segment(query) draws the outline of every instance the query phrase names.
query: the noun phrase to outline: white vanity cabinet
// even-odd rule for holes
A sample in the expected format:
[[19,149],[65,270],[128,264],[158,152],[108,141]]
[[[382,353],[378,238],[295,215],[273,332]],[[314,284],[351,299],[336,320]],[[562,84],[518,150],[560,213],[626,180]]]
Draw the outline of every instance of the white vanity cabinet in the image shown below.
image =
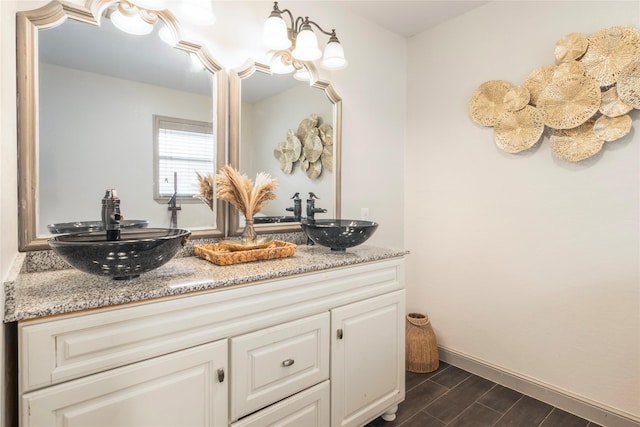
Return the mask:
[[402,257],[385,260],[145,302],[18,322],[20,426],[222,426],[243,427],[272,425],[287,426],[361,426],[383,414],[391,420],[399,403],[404,399],[404,274]]
[[109,426],[165,426],[169,427],[186,426],[221,426],[227,424],[227,382],[224,376],[227,364],[227,346],[226,339],[162,356],[57,385],[23,395],[21,425],[26,426],[64,426],[68,427]]

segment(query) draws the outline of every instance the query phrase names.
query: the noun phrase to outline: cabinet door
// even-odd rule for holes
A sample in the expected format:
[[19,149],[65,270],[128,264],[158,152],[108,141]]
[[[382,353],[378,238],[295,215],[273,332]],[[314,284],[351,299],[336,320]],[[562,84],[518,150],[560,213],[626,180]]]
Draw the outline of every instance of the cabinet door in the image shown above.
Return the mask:
[[355,303],[332,310],[332,351],[331,386],[332,427],[362,426],[404,400],[404,371],[405,359],[404,331],[405,291],[398,291]]
[[226,426],[228,422],[228,381],[225,377],[227,372],[227,341],[222,340],[90,376],[25,394],[21,399],[22,426],[54,426],[77,427],[108,426],[152,426],[156,427],[195,426]]

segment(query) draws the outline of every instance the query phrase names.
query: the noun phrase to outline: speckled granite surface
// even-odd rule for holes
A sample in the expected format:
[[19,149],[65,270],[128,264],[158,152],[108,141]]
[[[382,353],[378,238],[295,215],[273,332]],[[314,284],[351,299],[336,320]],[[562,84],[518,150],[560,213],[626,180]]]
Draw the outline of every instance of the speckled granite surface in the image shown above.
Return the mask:
[[169,296],[236,285],[363,263],[404,256],[407,252],[364,245],[348,249],[345,253],[332,252],[326,247],[299,245],[293,257],[225,266],[218,266],[194,256],[178,256],[159,268],[134,279],[123,281],[87,274],[74,269],[49,269],[34,271],[24,267],[26,254],[19,255],[14,277],[4,283],[5,301],[4,321],[9,322],[36,318]]

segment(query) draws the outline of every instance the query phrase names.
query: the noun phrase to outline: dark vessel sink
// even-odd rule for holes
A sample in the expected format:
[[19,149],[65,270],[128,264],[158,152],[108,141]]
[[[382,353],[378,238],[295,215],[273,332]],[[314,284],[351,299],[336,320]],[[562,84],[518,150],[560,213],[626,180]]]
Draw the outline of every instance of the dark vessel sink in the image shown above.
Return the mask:
[[[98,231],[104,230],[104,225],[102,221],[98,220],[99,221],[82,221],[51,224],[47,225],[49,232],[53,234],[74,233]],[[120,228],[146,228],[150,222],[146,220],[124,220],[120,222]]]
[[373,235],[378,226],[378,223],[360,220],[336,219],[323,219],[321,220],[309,221],[305,220],[301,222],[301,228],[310,239],[317,244],[328,247],[333,251],[344,251],[348,248],[362,244]]
[[142,229],[128,228],[120,230],[120,240],[111,241],[106,239],[106,231],[66,234],[49,239],[49,244],[52,250],[72,266],[84,272],[97,275],[113,277],[115,279],[129,279],[137,277],[141,274],[160,267],[174,257],[179,250],[187,241],[192,232],[185,229],[148,228]]

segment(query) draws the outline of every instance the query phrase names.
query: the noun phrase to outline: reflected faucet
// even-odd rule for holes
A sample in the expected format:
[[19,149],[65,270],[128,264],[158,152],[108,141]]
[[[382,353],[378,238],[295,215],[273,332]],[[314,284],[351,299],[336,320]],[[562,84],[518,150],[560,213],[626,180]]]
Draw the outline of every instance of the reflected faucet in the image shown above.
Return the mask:
[[315,213],[326,213],[327,211],[326,209],[322,208],[316,208],[315,205],[315,200],[320,198],[313,193],[314,192],[309,192],[309,197],[307,200],[307,220],[310,221],[315,221]]
[[181,210],[181,206],[177,206],[177,194],[178,196],[177,187],[177,172],[174,172],[174,192],[170,199],[168,203],[169,206],[168,209],[171,213],[170,224],[170,228],[178,228],[177,221],[177,211]]
[[287,207],[286,210],[287,211],[293,212],[294,219],[296,222],[300,222],[302,218],[302,215],[301,200],[299,197],[299,192],[296,192],[291,199],[293,199],[294,203],[294,207]]
[[120,209],[120,200],[115,189],[107,189],[102,200],[102,210],[101,214],[103,229],[106,230],[106,239],[109,241],[113,241],[120,240],[120,223],[123,219]]

